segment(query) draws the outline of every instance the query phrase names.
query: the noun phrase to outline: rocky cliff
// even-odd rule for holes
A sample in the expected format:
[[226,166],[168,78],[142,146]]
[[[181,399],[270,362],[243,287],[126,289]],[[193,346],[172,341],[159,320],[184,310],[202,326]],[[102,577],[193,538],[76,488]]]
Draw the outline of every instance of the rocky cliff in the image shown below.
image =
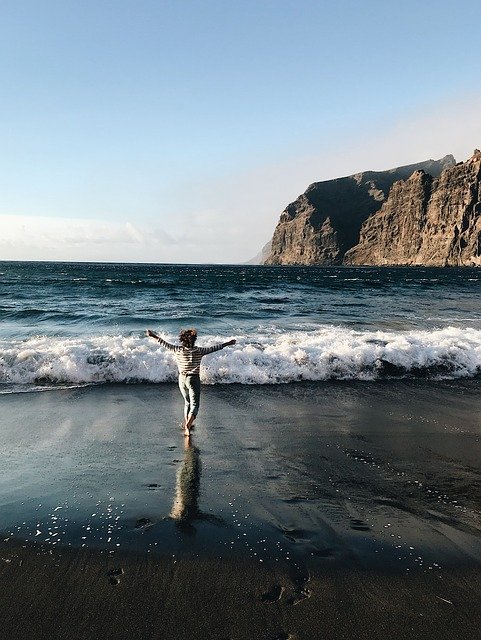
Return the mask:
[[252,265],[261,265],[265,263],[271,252],[271,241],[269,240],[257,255],[243,264]]
[[469,160],[446,169],[437,179],[423,171],[416,171],[406,180],[395,183],[381,209],[366,220],[361,228],[359,243],[345,254],[343,263],[355,265],[416,265],[439,266],[481,266],[481,152],[477,149]]
[[382,207],[392,186],[397,181],[408,179],[415,171],[422,170],[431,176],[439,176],[443,170],[456,164],[453,156],[449,155],[438,161],[433,160],[379,172],[365,172],[342,178],[311,184],[303,195],[285,209],[274,232],[271,244],[271,250],[264,264],[318,264],[329,265],[342,263],[346,252],[359,242],[359,235],[362,224]]

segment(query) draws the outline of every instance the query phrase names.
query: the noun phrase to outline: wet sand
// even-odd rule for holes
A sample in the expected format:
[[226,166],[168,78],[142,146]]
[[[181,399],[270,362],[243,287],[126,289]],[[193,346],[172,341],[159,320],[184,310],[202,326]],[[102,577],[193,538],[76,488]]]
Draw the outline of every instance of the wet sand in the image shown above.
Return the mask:
[[0,551],[0,638],[191,638],[246,639],[395,638],[479,638],[481,582],[481,397],[477,382],[421,382],[304,384],[269,387],[227,385],[203,388],[203,406],[190,445],[186,445],[179,426],[181,403],[176,385],[101,387],[0,396],[2,410],[0,504],[2,539]]

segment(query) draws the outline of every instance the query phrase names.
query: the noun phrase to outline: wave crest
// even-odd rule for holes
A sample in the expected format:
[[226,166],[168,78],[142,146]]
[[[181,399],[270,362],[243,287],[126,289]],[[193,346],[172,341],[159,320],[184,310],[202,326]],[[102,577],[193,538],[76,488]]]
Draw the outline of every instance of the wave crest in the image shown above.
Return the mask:
[[[299,381],[348,380],[372,380],[388,377],[423,376],[441,378],[473,377],[481,372],[481,330],[450,327],[431,331],[388,332],[356,331],[344,328],[323,326],[314,331],[248,335],[239,339],[236,345],[206,357],[203,361],[202,379],[204,383],[279,384]],[[171,354],[149,339],[138,336],[103,336],[86,338],[35,337],[24,341],[0,342],[0,384],[7,385],[67,384],[167,382],[176,380],[176,366]],[[226,339],[212,335],[203,337],[202,344],[213,344]]]

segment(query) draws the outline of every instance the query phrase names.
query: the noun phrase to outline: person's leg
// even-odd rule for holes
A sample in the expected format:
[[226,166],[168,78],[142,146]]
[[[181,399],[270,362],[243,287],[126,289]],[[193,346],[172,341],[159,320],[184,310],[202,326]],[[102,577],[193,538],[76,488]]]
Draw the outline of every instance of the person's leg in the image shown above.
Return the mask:
[[180,374],[178,381],[180,390],[184,399],[184,417],[183,426],[185,426],[190,413],[190,390],[187,382],[189,378],[184,375]]
[[190,435],[190,431],[192,424],[197,416],[200,405],[200,389],[201,391],[200,377],[196,375],[187,377],[187,384],[189,392],[189,413],[184,426],[184,431],[185,435]]

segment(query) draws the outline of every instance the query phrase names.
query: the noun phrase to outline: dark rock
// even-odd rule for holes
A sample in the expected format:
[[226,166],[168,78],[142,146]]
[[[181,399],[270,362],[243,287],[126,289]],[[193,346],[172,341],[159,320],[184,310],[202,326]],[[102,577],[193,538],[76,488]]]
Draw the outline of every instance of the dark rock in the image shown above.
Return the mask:
[[344,263],[355,265],[415,265],[438,266],[481,266],[481,151],[475,150],[473,156],[467,161],[448,168],[436,179],[422,172],[416,172],[408,179],[394,184],[388,198],[379,211],[365,221],[361,228],[359,243],[345,254]]
[[264,263],[275,265],[287,264],[324,265],[341,264],[347,251],[358,244],[361,226],[371,216],[379,211],[394,183],[407,179],[415,172],[422,170],[424,175],[439,176],[443,170],[456,164],[453,156],[449,155],[438,161],[431,160],[386,171],[361,173],[346,177],[312,184],[297,200],[289,205],[282,214],[273,235],[270,252]]

